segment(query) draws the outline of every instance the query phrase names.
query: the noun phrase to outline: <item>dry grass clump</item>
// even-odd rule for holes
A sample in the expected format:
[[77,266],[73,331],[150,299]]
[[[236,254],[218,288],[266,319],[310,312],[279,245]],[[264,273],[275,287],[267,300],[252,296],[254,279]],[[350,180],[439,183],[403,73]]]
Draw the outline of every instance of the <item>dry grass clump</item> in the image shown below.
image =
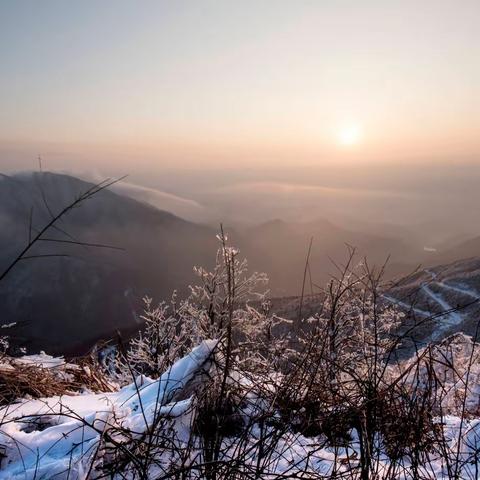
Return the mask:
[[109,382],[94,359],[86,357],[77,360],[73,363],[65,363],[53,366],[46,366],[21,362],[14,358],[4,358],[0,368],[0,405],[6,405],[20,398],[39,398],[72,394],[87,389],[94,392],[110,392],[116,389],[115,385]]
[[0,368],[0,405],[6,405],[20,398],[34,398],[47,397],[65,394],[69,392],[69,382],[61,380],[49,369],[33,365],[14,365],[9,364]]

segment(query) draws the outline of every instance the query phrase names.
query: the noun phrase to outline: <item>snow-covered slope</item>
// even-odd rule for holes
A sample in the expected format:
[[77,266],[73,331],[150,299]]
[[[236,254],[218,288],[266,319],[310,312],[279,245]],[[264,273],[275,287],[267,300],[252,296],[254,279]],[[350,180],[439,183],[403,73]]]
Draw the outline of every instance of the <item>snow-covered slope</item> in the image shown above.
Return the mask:
[[190,398],[182,398],[181,393],[190,380],[204,369],[209,370],[208,362],[216,345],[216,341],[208,341],[197,347],[187,356],[179,360],[156,381],[142,376],[129,385],[114,393],[87,394],[75,396],[65,396],[34,400],[26,400],[6,406],[0,410],[0,443],[6,447],[0,475],[0,479],[17,479],[84,478],[98,450],[101,441],[114,427],[127,429],[139,436],[150,428],[157,416],[180,417],[190,409]]
[[461,331],[474,335],[479,318],[480,306],[480,258],[472,258],[445,265],[441,265],[420,271],[399,281],[384,294],[384,298],[388,301],[396,304],[425,324],[425,337],[421,340],[425,341],[432,340],[437,341],[452,333]]

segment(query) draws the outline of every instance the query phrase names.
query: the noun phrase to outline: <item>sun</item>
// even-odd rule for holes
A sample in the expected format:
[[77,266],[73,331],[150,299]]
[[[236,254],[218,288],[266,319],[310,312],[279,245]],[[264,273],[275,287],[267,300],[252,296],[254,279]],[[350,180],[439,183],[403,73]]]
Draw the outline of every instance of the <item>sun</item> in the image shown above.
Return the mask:
[[353,146],[357,144],[361,141],[362,137],[362,133],[361,128],[357,125],[349,125],[340,129],[337,135],[337,139],[340,145],[347,147]]

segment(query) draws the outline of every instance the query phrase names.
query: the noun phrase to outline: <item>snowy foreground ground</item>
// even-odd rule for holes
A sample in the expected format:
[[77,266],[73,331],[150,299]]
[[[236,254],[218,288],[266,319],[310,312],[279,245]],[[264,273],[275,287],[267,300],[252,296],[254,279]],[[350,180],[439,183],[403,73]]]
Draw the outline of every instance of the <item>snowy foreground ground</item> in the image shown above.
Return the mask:
[[[97,478],[96,469],[105,459],[104,449],[110,431],[119,445],[125,440],[118,431],[129,431],[136,437],[144,434],[160,416],[171,418],[177,442],[188,442],[191,435],[191,422],[194,409],[192,392],[184,389],[206,368],[216,341],[205,341],[177,362],[156,381],[141,376],[131,384],[113,393],[90,393],[33,400],[25,399],[0,409],[0,444],[4,449],[0,473],[0,479],[74,479]],[[360,454],[355,431],[351,431],[352,440],[347,448],[319,447],[326,444],[319,438],[305,437],[295,432],[284,432],[271,454],[270,471],[262,474],[262,478],[276,478],[283,473],[288,478],[359,478],[359,473],[351,473]],[[454,416],[445,416],[442,421],[448,443],[449,455],[460,460],[470,458],[480,444],[480,420],[462,420]],[[428,463],[419,467],[419,478],[452,478],[444,459],[432,453]],[[172,454],[164,453],[148,471],[148,478],[181,478],[167,475],[171,464],[177,460]],[[458,478],[478,478],[475,465],[470,462],[462,465]],[[387,455],[377,459],[378,478],[382,478],[391,467]],[[59,365],[59,360],[37,357],[26,361],[42,363],[53,368]],[[236,439],[232,437],[225,440],[232,459],[235,455]],[[193,463],[199,459],[200,453],[192,450],[189,461]],[[254,443],[260,428],[252,428],[250,442]],[[126,471],[114,478],[135,478]],[[254,465],[257,460],[253,454],[244,460]],[[403,474],[397,478],[414,478]]]
[[98,447],[102,434],[112,421],[121,423],[122,427],[139,433],[145,431],[151,424],[154,418],[162,414],[178,417],[181,423],[181,415],[189,409],[189,399],[177,402],[171,402],[172,397],[186,385],[205,363],[215,345],[215,342],[204,342],[187,356],[178,361],[158,380],[154,381],[145,377],[138,378],[135,382],[114,393],[54,397],[36,400],[26,400],[1,409],[1,420],[0,439],[7,447],[0,474],[0,478],[51,478],[55,476],[59,478],[85,478],[92,457]]

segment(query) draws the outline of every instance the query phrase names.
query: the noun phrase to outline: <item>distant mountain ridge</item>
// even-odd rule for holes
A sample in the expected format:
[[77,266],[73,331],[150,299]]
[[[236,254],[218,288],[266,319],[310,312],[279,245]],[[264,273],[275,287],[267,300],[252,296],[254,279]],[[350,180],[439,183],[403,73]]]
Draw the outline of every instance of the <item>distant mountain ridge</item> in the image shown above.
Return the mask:
[[461,258],[470,258],[480,256],[480,235],[475,237],[466,239],[463,239],[455,244],[446,249],[439,252],[435,258],[437,263],[445,263],[452,262]]

